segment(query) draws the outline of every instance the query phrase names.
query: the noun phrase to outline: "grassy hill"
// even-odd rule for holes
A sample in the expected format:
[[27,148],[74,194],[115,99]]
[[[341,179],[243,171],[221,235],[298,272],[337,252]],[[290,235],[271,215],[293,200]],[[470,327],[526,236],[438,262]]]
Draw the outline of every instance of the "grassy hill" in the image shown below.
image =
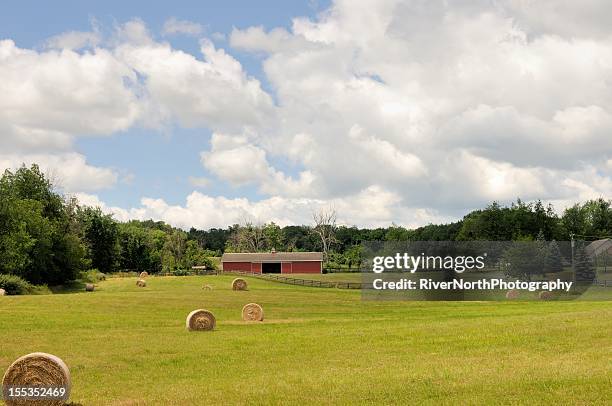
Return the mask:
[[[230,289],[231,276],[149,278],[147,288],[136,288],[134,278],[119,278],[101,282],[95,293],[0,297],[0,374],[16,357],[39,350],[60,356],[70,367],[73,385],[71,401],[87,405],[184,404],[307,404],[313,403],[454,404],[534,403],[547,404],[610,404],[612,307],[609,302],[528,302],[506,303],[480,302],[361,302],[359,291],[299,287],[249,278],[249,292],[235,292]],[[186,332],[185,315],[197,308],[210,309],[218,318],[215,332]],[[254,324],[240,321],[241,306],[251,301],[263,305],[266,321]],[[211,284],[215,290],[202,290],[202,284]]]

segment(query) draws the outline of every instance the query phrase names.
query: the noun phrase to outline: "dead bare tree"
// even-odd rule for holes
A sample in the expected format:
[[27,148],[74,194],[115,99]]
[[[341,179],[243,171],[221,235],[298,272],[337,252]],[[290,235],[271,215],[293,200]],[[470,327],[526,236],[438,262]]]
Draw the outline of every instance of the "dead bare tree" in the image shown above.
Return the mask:
[[244,241],[249,248],[253,252],[258,252],[262,250],[264,243],[264,237],[263,226],[260,224],[253,224],[249,222],[243,226],[244,235],[243,235]]
[[331,245],[336,241],[335,236],[337,216],[336,210],[332,207],[329,207],[314,211],[312,215],[314,223],[312,230],[319,238],[322,244],[324,261],[328,261],[328,253]]
[[247,218],[243,218],[240,225],[236,228],[234,230],[229,240],[231,247],[231,249],[237,252],[259,252],[264,248],[265,242],[264,228],[260,223],[255,223],[251,220]]

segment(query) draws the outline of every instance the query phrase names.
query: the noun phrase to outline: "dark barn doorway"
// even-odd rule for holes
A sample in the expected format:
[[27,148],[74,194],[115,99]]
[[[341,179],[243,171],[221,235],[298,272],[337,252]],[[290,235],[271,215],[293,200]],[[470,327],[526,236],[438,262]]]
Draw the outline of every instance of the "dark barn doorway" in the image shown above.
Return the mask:
[[262,263],[262,273],[281,273],[281,263]]

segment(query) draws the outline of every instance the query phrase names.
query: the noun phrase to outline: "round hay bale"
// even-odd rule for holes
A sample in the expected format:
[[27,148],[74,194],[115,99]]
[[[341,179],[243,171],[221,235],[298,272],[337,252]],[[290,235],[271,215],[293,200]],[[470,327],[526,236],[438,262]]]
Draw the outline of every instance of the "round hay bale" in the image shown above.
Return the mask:
[[232,289],[236,291],[248,290],[247,289],[247,281],[241,278],[237,278],[232,281]]
[[514,289],[507,291],[506,295],[506,299],[507,299],[511,300],[516,299],[520,296],[520,292],[518,290]]
[[543,300],[547,300],[552,299],[553,295],[552,292],[548,291],[541,291],[539,294],[539,299]]
[[264,315],[263,308],[259,305],[255,303],[249,303],[243,307],[242,312],[242,317],[244,321],[263,321]]
[[88,292],[93,292],[95,288],[95,285],[90,283],[87,283],[85,286],[85,291]]
[[144,271],[140,273],[139,278],[142,279],[143,279],[149,276],[148,272]]
[[5,290],[0,288],[0,296],[4,296],[6,295],[6,291]]
[[[4,375],[2,383],[4,398],[7,406],[37,405],[54,406],[64,405],[66,400],[69,398],[71,383],[70,373],[66,364],[59,358],[53,355],[45,353],[38,352],[23,356],[18,359],[9,367]],[[24,398],[9,398],[9,389],[12,387],[32,387],[65,389],[64,395],[52,399],[48,398],[35,400]]]
[[146,281],[143,279],[139,279],[138,281],[137,279],[136,285],[139,287],[146,287],[147,285]]
[[186,326],[189,331],[210,331],[214,329],[216,325],[216,320],[213,314],[209,311],[202,309],[198,309],[191,312],[187,317],[186,322]]

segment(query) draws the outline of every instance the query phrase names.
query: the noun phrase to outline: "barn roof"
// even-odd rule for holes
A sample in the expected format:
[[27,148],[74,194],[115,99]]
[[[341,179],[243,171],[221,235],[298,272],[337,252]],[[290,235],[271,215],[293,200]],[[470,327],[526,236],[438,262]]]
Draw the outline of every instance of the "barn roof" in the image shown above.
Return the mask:
[[272,261],[323,261],[323,254],[320,252],[267,252],[265,253],[224,253],[221,259],[221,262],[249,262]]
[[586,246],[585,249],[589,255],[593,255],[597,256],[605,252],[612,252],[612,239],[602,239],[594,241]]

